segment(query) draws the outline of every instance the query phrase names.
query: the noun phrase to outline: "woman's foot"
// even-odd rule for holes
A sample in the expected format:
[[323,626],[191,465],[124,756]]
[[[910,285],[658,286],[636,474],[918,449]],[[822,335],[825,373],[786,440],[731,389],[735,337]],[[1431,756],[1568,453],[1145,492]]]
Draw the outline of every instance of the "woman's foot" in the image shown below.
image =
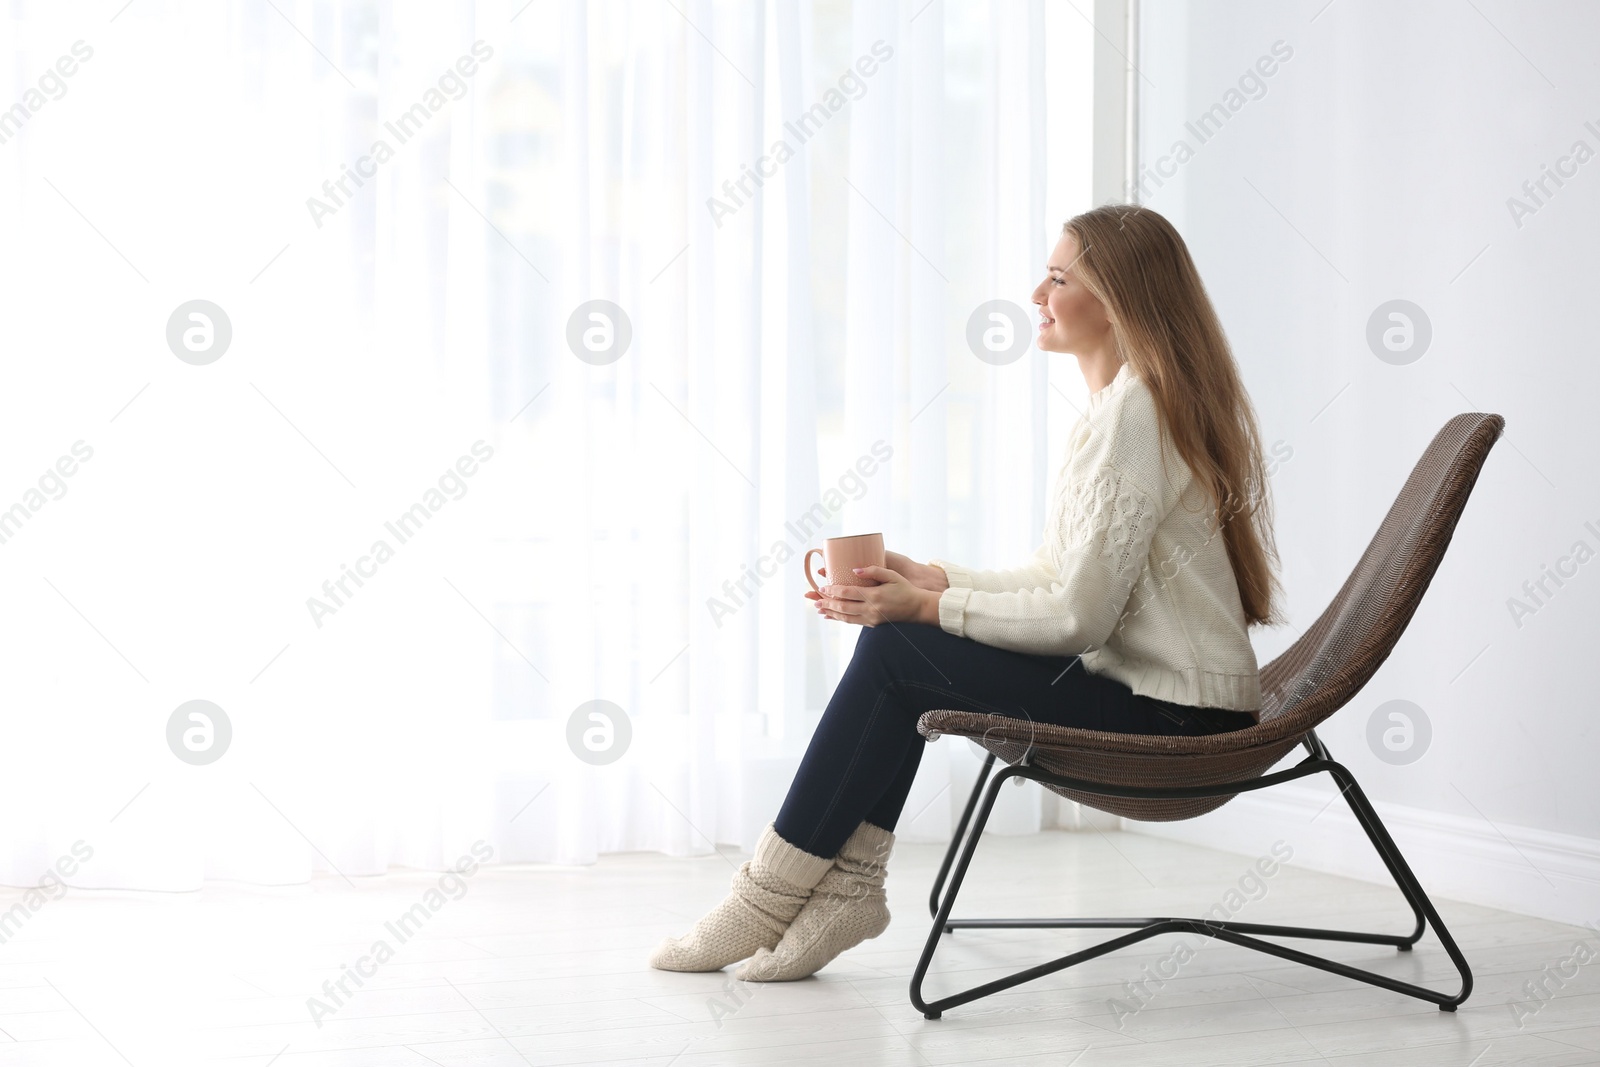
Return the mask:
[[649,958],[651,967],[676,971],[713,971],[747,958],[760,949],[774,947],[810,897],[815,886],[832,868],[835,860],[806,853],[783,839],[769,822],[758,841],[753,857],[734,873],[731,893],[684,936],[664,939]]
[[842,848],[832,867],[826,872],[774,948],[761,947],[734,975],[743,981],[791,981],[809,976],[848,949],[883,932],[891,921],[883,885],[894,834],[863,821]]

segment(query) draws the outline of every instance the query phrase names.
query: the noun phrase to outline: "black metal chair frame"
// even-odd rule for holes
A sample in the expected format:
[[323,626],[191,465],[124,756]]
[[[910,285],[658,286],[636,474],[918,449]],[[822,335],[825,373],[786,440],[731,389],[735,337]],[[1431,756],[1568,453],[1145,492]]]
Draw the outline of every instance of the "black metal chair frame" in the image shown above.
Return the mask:
[[[929,1019],[938,1019],[943,1011],[1055,972],[1164,933],[1188,931],[1357,980],[1437,1004],[1441,1010],[1452,1011],[1469,997],[1473,983],[1469,965],[1350,770],[1334,760],[1313,729],[1300,740],[1309,755],[1290,768],[1243,781],[1179,788],[1122,787],[1056,775],[1031,764],[1032,746],[1017,763],[1005,766],[983,790],[997,758],[992,752],[985,761],[929,896],[934,923],[910,984],[911,1003]],[[1010,778],[1018,777],[1096,795],[1130,798],[1174,799],[1223,796],[1265,788],[1325,771],[1331,776],[1413,910],[1416,924],[1409,936],[1176,917],[1131,918],[951,918],[951,910],[1001,786]],[[1044,928],[1130,929],[1134,932],[930,1002],[922,996],[922,985],[942,935],[960,928],[1021,929]],[[1261,936],[1392,945],[1401,952],[1410,951],[1430,925],[1461,975],[1461,989],[1453,996],[1265,940]],[[954,861],[955,867],[948,893],[942,893]]]

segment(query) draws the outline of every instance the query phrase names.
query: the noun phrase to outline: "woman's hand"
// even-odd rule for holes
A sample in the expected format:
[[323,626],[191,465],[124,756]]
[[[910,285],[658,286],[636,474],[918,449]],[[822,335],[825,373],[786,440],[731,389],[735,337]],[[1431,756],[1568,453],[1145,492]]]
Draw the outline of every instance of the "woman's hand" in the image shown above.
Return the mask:
[[[900,553],[888,551],[885,554],[887,568],[900,574],[915,587],[935,592],[941,592],[949,587],[948,575],[942,568],[919,563]],[[819,599],[819,595],[812,591],[807,591],[803,594],[810,599]],[[827,576],[826,566],[819,566],[816,573],[820,576]]]
[[807,590],[806,597],[817,600],[819,613],[836,620],[870,626],[885,622],[918,622],[938,625],[938,610],[939,592],[918,587],[898,571],[887,567],[870,566],[854,569],[857,576],[881,582],[876,586],[824,586],[822,596]]
[[948,587],[948,577],[942,568],[919,563],[902,554],[894,552],[886,552],[886,567],[905,577],[914,586],[921,589],[937,592],[941,592]]

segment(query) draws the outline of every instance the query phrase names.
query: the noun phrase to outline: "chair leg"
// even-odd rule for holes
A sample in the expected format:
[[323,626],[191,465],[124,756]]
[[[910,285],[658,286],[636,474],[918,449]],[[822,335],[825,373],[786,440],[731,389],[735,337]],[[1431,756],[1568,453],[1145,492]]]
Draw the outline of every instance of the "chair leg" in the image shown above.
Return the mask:
[[1453,1011],[1471,992],[1473,980],[1467,961],[1368,799],[1348,770],[1342,765],[1331,761],[1330,773],[1336,781],[1344,780],[1341,789],[1356,818],[1368,835],[1416,915],[1416,928],[1404,944],[1397,946],[1400,951],[1410,951],[1427,927],[1431,926],[1462,978],[1461,990],[1456,997],[1438,1001],[1441,1010]]
[[938,914],[941,892],[957,852],[962,842],[983,788],[996,761],[996,755],[990,752],[977,777],[969,798],[941,865],[930,895],[930,917]]
[[[1163,933],[1188,931],[1435,1003],[1441,1010],[1452,1011],[1470,995],[1473,982],[1467,962],[1372,806],[1347,769],[1325,755],[1315,760],[1315,769],[1329,771],[1417,918],[1417,928],[1407,936],[1173,917],[1138,918],[950,919],[951,910],[1001,787],[1007,779],[1019,775],[1037,779],[1035,771],[1017,764],[1005,767],[983,788],[994,758],[991,754],[977,783],[933,890],[934,921],[911,982],[910,1000],[929,1019],[938,1019],[944,1010],[1044,976]],[[990,928],[1124,928],[1132,931],[1096,945],[931,1002],[925,1000],[921,989],[942,934],[963,926]],[[1428,926],[1432,927],[1461,976],[1461,989],[1453,996],[1267,941],[1253,935],[1394,945],[1399,951],[1409,951]],[[959,855],[948,892],[939,895],[958,849]],[[967,829],[981,790],[983,794],[975,822]],[[1220,793],[1246,783],[1233,783],[1216,787]]]

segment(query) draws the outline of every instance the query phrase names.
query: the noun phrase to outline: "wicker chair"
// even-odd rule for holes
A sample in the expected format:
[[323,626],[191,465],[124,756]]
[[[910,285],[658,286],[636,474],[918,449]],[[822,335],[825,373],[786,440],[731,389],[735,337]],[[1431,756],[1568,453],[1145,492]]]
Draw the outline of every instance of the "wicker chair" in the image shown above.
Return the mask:
[[[919,732],[931,741],[946,733],[969,738],[989,751],[931,893],[933,926],[911,983],[911,1002],[931,1020],[943,1011],[1161,934],[1178,931],[1204,935],[1423,999],[1451,1012],[1471,994],[1472,978],[1467,962],[1355,779],[1315,734],[1315,727],[1353,699],[1389,654],[1412,617],[1441,560],[1488,452],[1503,430],[1504,419],[1496,414],[1466,413],[1455,416],[1436,434],[1335,600],[1294,644],[1261,670],[1261,722],[1247,729],[1201,737],[1148,736],[1081,730],[996,715],[950,710],[932,710],[919,717]],[[1191,818],[1215,809],[1236,795],[1323,772],[1332,777],[1415,913],[1415,928],[1408,936],[1184,918],[951,919],[950,912],[1000,788],[1008,778],[1023,777],[1092,808],[1139,821],[1169,821]],[[941,936],[962,927],[1132,929],[1130,933],[929,1003],[921,988]],[[1408,952],[1430,924],[1462,977],[1459,993],[1438,992],[1261,939],[1258,935],[1386,945]],[[1279,760],[1302,745],[1308,755],[1288,769],[1267,773]],[[989,782],[997,756],[1008,764]],[[954,875],[947,893],[942,891],[954,861]]]

